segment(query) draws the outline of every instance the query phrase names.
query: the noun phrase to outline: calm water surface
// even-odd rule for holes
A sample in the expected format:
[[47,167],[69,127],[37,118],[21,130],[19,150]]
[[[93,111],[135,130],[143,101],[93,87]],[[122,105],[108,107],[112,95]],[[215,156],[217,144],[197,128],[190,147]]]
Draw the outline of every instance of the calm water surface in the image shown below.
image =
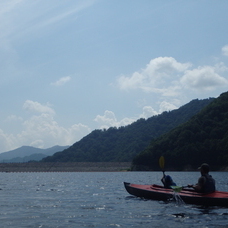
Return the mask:
[[[142,184],[160,183],[162,172],[97,172],[92,173],[88,172],[84,173],[74,173],[0,173],[1,182],[0,185],[0,227],[35,227],[46,228],[57,227],[61,228],[72,227],[174,227],[228,227],[228,209],[224,208],[203,208],[191,205],[178,204],[173,202],[167,203],[149,200],[143,200],[129,195],[124,188],[123,181]],[[177,185],[184,185],[197,182],[199,172],[166,172],[172,176]],[[222,172],[213,172],[212,175],[216,180],[217,190],[228,191],[228,173]]]

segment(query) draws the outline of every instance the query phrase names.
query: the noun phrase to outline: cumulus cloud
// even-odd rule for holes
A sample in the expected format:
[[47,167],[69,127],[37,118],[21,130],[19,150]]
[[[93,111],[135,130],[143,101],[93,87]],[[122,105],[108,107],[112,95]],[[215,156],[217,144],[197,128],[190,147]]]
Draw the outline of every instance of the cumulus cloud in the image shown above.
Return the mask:
[[228,85],[228,80],[225,78],[219,75],[219,70],[225,70],[217,67],[208,66],[198,67],[198,68],[191,70],[187,70],[184,75],[181,79],[181,83],[185,88],[189,88],[197,90],[213,90],[219,87],[223,86]]
[[142,113],[138,116],[130,118],[124,118],[118,121],[114,113],[114,112],[107,110],[104,113],[104,115],[97,115],[95,119],[93,120],[96,121],[99,125],[101,130],[102,129],[106,129],[110,127],[117,127],[126,126],[133,123],[134,122],[141,118],[146,119],[147,119],[155,115],[161,114],[162,112],[166,111],[170,111],[178,108],[178,107],[170,103],[163,101],[165,102],[161,102],[159,112],[155,111],[152,106],[144,106],[142,109]]
[[0,131],[0,138],[1,150],[3,151],[0,151],[1,152],[3,152],[14,149],[17,147],[15,144],[16,137],[12,134],[9,134],[5,133],[1,128]]
[[37,102],[32,101],[30,100],[26,100],[23,106],[24,109],[32,112],[44,113],[55,114],[55,112],[52,108],[48,107],[50,106],[49,104],[43,105]]
[[65,76],[67,77],[63,77],[56,81],[57,82],[51,83],[51,84],[55,86],[61,86],[65,84],[71,80],[71,77],[69,76]]
[[160,104],[159,113],[160,114],[165,111],[171,111],[175,109],[178,109],[178,107],[172,103],[170,103],[166,101],[162,101]]
[[[123,75],[119,77],[117,81],[120,89],[125,90],[139,89],[147,93],[154,93],[164,97],[176,97],[180,95],[186,89],[202,91],[209,91],[217,89],[218,87],[227,86],[228,84],[228,80],[224,77],[222,75],[223,72],[227,71],[227,67],[222,63],[217,64],[214,66],[200,66],[196,68],[192,68],[192,63],[181,63],[177,61],[171,57],[160,57],[151,60],[147,66],[139,72],[134,72],[131,76],[127,76]],[[227,53],[228,47],[226,45],[223,49],[224,54]]]
[[12,115],[7,118],[7,121],[11,120],[20,120],[22,131],[14,134],[8,134],[0,129],[0,136],[1,152],[3,152],[17,148],[23,145],[27,145],[34,146],[40,148],[46,148],[51,147],[55,145],[71,145],[83,137],[91,132],[91,129],[87,126],[81,123],[75,124],[67,128],[59,125],[54,118],[55,111],[47,105],[43,105],[37,102],[28,100],[23,104],[23,109],[33,112],[28,113],[31,114],[28,119],[24,120],[22,118]]
[[138,117],[146,119],[152,116],[160,114],[158,112],[154,110],[151,106],[144,106],[143,109],[143,113],[139,115],[141,116]]
[[44,147],[56,145],[70,145],[72,144],[83,137],[84,135],[89,133],[90,129],[86,126],[82,124],[75,124],[68,128],[65,128],[61,126],[55,121],[53,116],[48,113],[43,113],[39,115],[35,115],[30,118],[23,123],[24,127],[24,131],[19,135],[21,137],[21,141],[25,140],[31,143],[29,144],[38,146],[38,142],[39,143],[39,147],[43,148]]
[[170,87],[169,80],[174,81],[174,78],[178,76],[178,75],[186,70],[191,67],[191,63],[183,63],[177,62],[174,58],[170,57],[157,57],[159,58],[152,59],[149,64],[147,64],[146,68],[141,70],[140,72],[135,72],[130,76],[125,76],[123,75],[118,78],[118,84],[119,88],[125,90],[136,89],[140,89],[146,92],[152,92],[166,95],[167,91],[166,87],[167,88],[176,90],[177,88],[176,86]]
[[[32,146],[39,148],[46,148],[51,147],[55,145],[71,145],[90,133],[91,129],[87,126],[81,123],[75,124],[67,128],[59,125],[54,118],[55,111],[48,106],[50,105],[43,105],[38,102],[28,100],[23,104],[23,109],[30,111],[31,116],[25,120],[15,115],[12,115],[7,118],[7,121],[13,121],[14,125],[16,120],[21,126],[22,130],[14,134],[8,134],[4,132],[0,129],[0,136],[1,152],[3,152],[17,148],[23,145],[27,145]],[[106,129],[110,127],[115,127],[126,126],[136,121],[137,119],[142,118],[146,119],[159,113],[154,110],[151,106],[144,106],[142,109],[142,114],[131,118],[125,118],[118,120],[115,115],[113,111],[106,110],[103,115],[97,115],[94,120],[98,123],[100,129]],[[171,104],[167,102],[162,102],[160,106],[160,112],[171,110],[177,108]]]
[[119,121],[117,119],[114,113],[114,112],[106,110],[103,116],[98,114],[94,120],[95,121],[99,124],[101,130],[102,129],[106,129],[110,127],[116,127],[125,126],[130,124],[136,120],[133,118],[125,118]]
[[224,45],[226,46],[222,47],[222,51],[223,55],[228,56],[228,45]]
[[111,111],[106,110],[103,116],[99,115],[98,114],[94,120],[95,121],[101,125],[101,128],[107,128],[111,126],[113,127],[116,126],[117,128],[118,123],[114,113]]
[[171,72],[182,72],[189,68],[193,64],[187,63],[182,63],[178,62],[172,57],[157,57],[159,58],[152,59],[145,69],[146,70],[144,70],[147,75],[151,77],[158,76],[160,79],[160,76],[167,76],[169,77]]
[[11,115],[7,117],[6,120],[8,122],[17,121],[21,121],[19,122],[23,121],[23,118],[15,115]]

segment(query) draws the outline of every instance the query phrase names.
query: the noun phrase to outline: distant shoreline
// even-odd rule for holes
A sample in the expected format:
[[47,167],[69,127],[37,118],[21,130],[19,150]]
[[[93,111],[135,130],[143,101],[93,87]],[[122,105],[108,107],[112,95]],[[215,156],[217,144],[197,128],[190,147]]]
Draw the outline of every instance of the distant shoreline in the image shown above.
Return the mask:
[[43,163],[37,162],[30,162],[28,163],[0,163],[0,172],[113,172],[126,171],[130,170],[131,164],[131,162],[71,162],[65,163],[59,162],[51,163],[47,162]]
[[[30,162],[26,163],[0,163],[0,172],[116,172],[133,171],[135,170],[131,170],[131,162],[70,162],[66,163],[62,162],[43,162],[45,163],[37,162]],[[224,167],[219,170],[215,170],[218,171],[228,172],[228,167]],[[181,170],[184,171],[197,171],[193,169],[188,169],[190,170]],[[143,170],[146,171],[160,171],[158,170]],[[170,172],[174,171],[174,172],[178,170],[173,170],[169,169]]]

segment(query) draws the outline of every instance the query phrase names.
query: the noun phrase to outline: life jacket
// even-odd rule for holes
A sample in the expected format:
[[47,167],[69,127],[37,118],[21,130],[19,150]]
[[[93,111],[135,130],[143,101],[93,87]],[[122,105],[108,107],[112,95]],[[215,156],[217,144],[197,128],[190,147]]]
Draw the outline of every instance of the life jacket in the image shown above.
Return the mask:
[[163,183],[165,188],[171,188],[171,186],[176,186],[176,183],[174,183],[171,177],[172,176],[166,175],[165,174],[164,181]]
[[204,179],[205,177],[205,182],[203,186],[202,192],[207,193],[214,192],[216,190],[215,187],[215,181],[212,177],[211,175],[207,174],[203,175]]

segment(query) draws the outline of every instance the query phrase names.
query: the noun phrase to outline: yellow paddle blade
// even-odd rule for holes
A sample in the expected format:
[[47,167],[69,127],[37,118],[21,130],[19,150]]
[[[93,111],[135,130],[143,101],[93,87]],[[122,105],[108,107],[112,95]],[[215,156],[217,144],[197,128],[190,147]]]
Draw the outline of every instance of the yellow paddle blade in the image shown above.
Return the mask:
[[182,188],[184,187],[176,186],[171,186],[171,188],[175,191],[173,192],[178,192],[182,191]]
[[162,170],[164,169],[165,161],[164,156],[161,156],[159,159],[159,165]]

